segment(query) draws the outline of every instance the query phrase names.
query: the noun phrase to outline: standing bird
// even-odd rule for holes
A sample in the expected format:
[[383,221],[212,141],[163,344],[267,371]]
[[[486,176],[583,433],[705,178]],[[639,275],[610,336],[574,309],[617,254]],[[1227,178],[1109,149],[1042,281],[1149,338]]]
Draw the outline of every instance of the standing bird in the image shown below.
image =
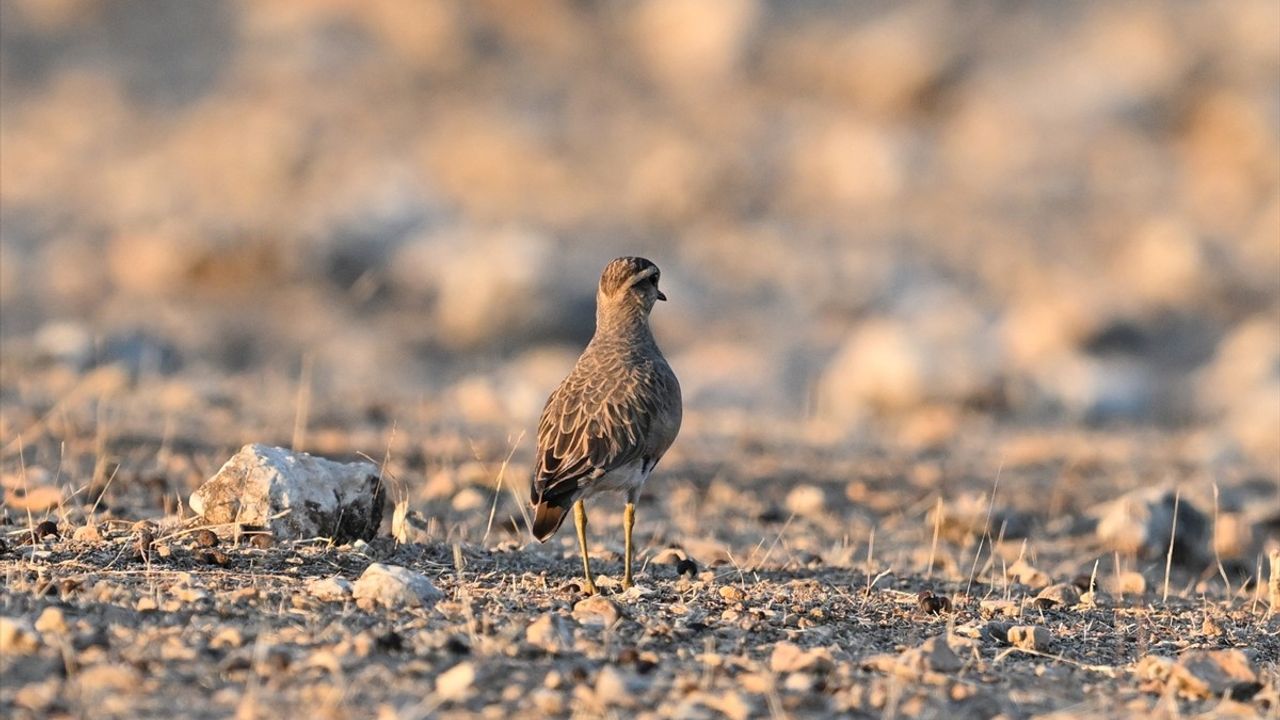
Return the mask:
[[595,334],[570,373],[548,398],[538,426],[538,447],[531,490],[534,515],[532,533],[543,543],[558,530],[572,505],[582,558],[586,592],[596,594],[587,551],[585,499],[603,491],[626,492],[624,588],[632,587],[633,531],[636,501],[643,485],[677,435],[683,418],[679,382],[653,339],[648,316],[656,301],[667,299],[658,286],[660,271],[652,261],[637,257],[621,257],[606,265],[598,286]]

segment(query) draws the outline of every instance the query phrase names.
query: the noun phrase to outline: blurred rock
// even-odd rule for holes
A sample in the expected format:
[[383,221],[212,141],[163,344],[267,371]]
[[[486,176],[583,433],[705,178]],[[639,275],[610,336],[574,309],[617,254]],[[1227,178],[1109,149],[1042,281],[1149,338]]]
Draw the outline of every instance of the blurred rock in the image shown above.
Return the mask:
[[548,653],[557,653],[566,651],[572,648],[574,631],[571,623],[561,615],[554,613],[543,613],[526,628],[526,642]]
[[1080,602],[1080,590],[1075,586],[1068,583],[1059,583],[1044,588],[1034,598],[1032,604],[1041,609],[1052,609],[1065,610],[1073,607]]
[[363,573],[352,587],[352,596],[358,601],[365,601],[371,604],[391,608],[405,607],[429,609],[445,596],[427,577],[400,566],[372,563]]
[[1052,636],[1048,630],[1041,626],[1015,626],[1008,629],[1007,636],[1009,644],[1020,649],[1043,652],[1048,650],[1052,640]]
[[338,575],[325,578],[315,578],[306,582],[305,589],[309,594],[319,600],[326,602],[342,602],[351,598],[354,591],[352,583]]
[[897,316],[872,318],[857,325],[823,373],[818,390],[817,405],[820,415],[842,422],[858,422],[871,412],[902,412],[927,401],[960,402],[991,394],[997,381],[996,371],[1000,364],[999,347],[992,336],[997,327],[955,290],[945,287],[926,287],[909,292],[901,301]]
[[530,230],[516,227],[488,231],[464,227],[447,234],[432,235],[404,244],[391,263],[392,280],[400,287],[433,293],[435,299],[434,320],[440,340],[451,348],[464,349],[496,343],[512,347],[533,336],[540,339],[589,336],[593,321],[594,286],[564,285],[553,241]]
[[1175,536],[1173,536],[1175,493],[1172,488],[1141,488],[1095,508],[1090,513],[1099,519],[1095,535],[1110,549],[1144,559],[1164,559],[1172,538],[1175,561],[1185,563],[1204,558],[1210,551],[1210,525],[1203,513],[1186,497],[1177,500],[1178,510]]
[[1276,458],[1280,458],[1280,324],[1275,317],[1257,316],[1239,324],[1221,342],[1212,360],[1200,373],[1197,379],[1197,396],[1201,407],[1208,417],[1222,417],[1232,440],[1256,457],[1272,462],[1271,472],[1280,471]]
[[909,649],[899,655],[876,655],[866,660],[865,665],[873,669],[907,679],[937,684],[943,681],[941,674],[958,672],[970,662],[969,657],[977,653],[977,643],[970,639],[954,635],[939,635],[925,641],[917,647]]
[[572,614],[575,620],[584,625],[595,626],[611,627],[618,622],[622,615],[621,610],[616,603],[601,595],[594,595],[577,602],[573,608]]
[[446,700],[460,700],[469,695],[475,682],[477,673],[474,665],[469,662],[461,662],[440,674],[436,679],[435,684],[436,692],[439,697]]
[[254,444],[245,446],[212,477],[191,495],[189,506],[209,523],[235,523],[269,528],[277,540],[328,537],[341,544],[357,539],[370,540],[378,531],[382,518],[385,492],[376,466],[367,462],[341,463],[279,448]]
[[828,670],[833,666],[834,662],[830,652],[824,648],[803,649],[793,643],[783,641],[776,644],[770,656],[769,666],[772,671],[779,674],[820,670]]
[[813,485],[803,484],[795,487],[788,492],[785,502],[787,510],[797,516],[803,518],[814,518],[826,511],[826,497],[821,488]]
[[1140,678],[1155,682],[1176,692],[1181,696],[1194,699],[1209,699],[1227,697],[1237,700],[1248,700],[1262,688],[1253,660],[1244,651],[1233,649],[1229,650],[1192,650],[1182,654],[1177,660],[1155,655],[1146,656],[1138,663],[1136,672]]
[[630,36],[644,67],[654,79],[676,93],[714,91],[729,80],[737,69],[749,35],[760,12],[757,0],[721,0],[703,3],[689,3],[678,0],[645,0],[632,10]]
[[40,645],[40,636],[32,625],[28,622],[19,618],[5,617],[0,617],[0,654],[12,656],[28,655],[37,651]]

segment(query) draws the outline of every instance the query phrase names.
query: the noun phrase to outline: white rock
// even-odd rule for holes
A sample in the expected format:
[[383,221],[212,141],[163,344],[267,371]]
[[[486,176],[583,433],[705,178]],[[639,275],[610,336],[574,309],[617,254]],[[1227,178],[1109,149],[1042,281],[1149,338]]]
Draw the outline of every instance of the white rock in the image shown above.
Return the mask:
[[358,600],[366,600],[388,607],[404,606],[429,608],[445,596],[427,577],[403,567],[373,562],[365,571],[353,586],[353,597]]
[[1165,556],[1172,536],[1174,540],[1174,559],[1184,562],[1207,556],[1210,550],[1209,523],[1203,514],[1184,496],[1178,502],[1176,537],[1173,528],[1174,516],[1175,492],[1170,488],[1148,487],[1136,490],[1094,509],[1093,513],[1098,519],[1096,530],[1097,537],[1111,549],[1122,553],[1133,554],[1145,559],[1160,559]]
[[596,701],[603,707],[620,706],[629,708],[635,701],[626,677],[616,668],[612,666],[604,666],[597,675],[594,691]]
[[339,576],[333,576],[325,578],[316,578],[307,582],[306,589],[309,594],[319,600],[327,602],[341,602],[351,598],[353,594],[353,587],[351,582]]
[[36,630],[27,622],[18,618],[0,617],[0,655],[10,656],[30,654],[36,652],[40,645],[40,637]]
[[571,623],[563,616],[553,613],[545,613],[531,623],[526,630],[526,640],[531,644],[547,652],[553,653],[571,649],[573,642],[573,628]]
[[469,662],[462,662],[439,675],[436,681],[436,692],[442,698],[448,700],[457,700],[466,696],[473,685],[476,677],[475,666]]
[[812,518],[821,514],[826,506],[826,498],[821,488],[808,484],[795,486],[788,494],[785,501],[785,505],[789,511],[799,517]]
[[252,444],[244,447],[190,497],[190,507],[210,523],[237,523],[270,528],[276,539],[297,539],[329,536],[339,543],[373,538],[381,522],[385,492],[376,466],[369,462],[342,463],[270,446]]

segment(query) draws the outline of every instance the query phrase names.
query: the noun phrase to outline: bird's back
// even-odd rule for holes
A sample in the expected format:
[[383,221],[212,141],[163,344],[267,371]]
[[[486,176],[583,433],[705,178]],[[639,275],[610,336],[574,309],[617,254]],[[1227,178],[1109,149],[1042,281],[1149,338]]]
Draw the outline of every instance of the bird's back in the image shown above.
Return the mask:
[[573,502],[591,487],[592,482],[624,467],[638,467],[641,483],[676,438],[682,417],[680,388],[677,379],[645,326],[637,333],[598,334],[587,347],[567,377],[549,397],[540,420],[532,492],[535,508],[534,535],[545,540],[559,527]]

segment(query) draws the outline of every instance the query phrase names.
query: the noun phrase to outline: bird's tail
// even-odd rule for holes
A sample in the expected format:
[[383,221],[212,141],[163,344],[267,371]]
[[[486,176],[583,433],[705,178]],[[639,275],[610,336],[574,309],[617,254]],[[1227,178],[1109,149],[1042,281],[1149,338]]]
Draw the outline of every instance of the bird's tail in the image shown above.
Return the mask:
[[541,542],[546,542],[560,528],[568,514],[570,505],[560,505],[552,499],[534,504],[534,517],[532,527],[533,535]]

